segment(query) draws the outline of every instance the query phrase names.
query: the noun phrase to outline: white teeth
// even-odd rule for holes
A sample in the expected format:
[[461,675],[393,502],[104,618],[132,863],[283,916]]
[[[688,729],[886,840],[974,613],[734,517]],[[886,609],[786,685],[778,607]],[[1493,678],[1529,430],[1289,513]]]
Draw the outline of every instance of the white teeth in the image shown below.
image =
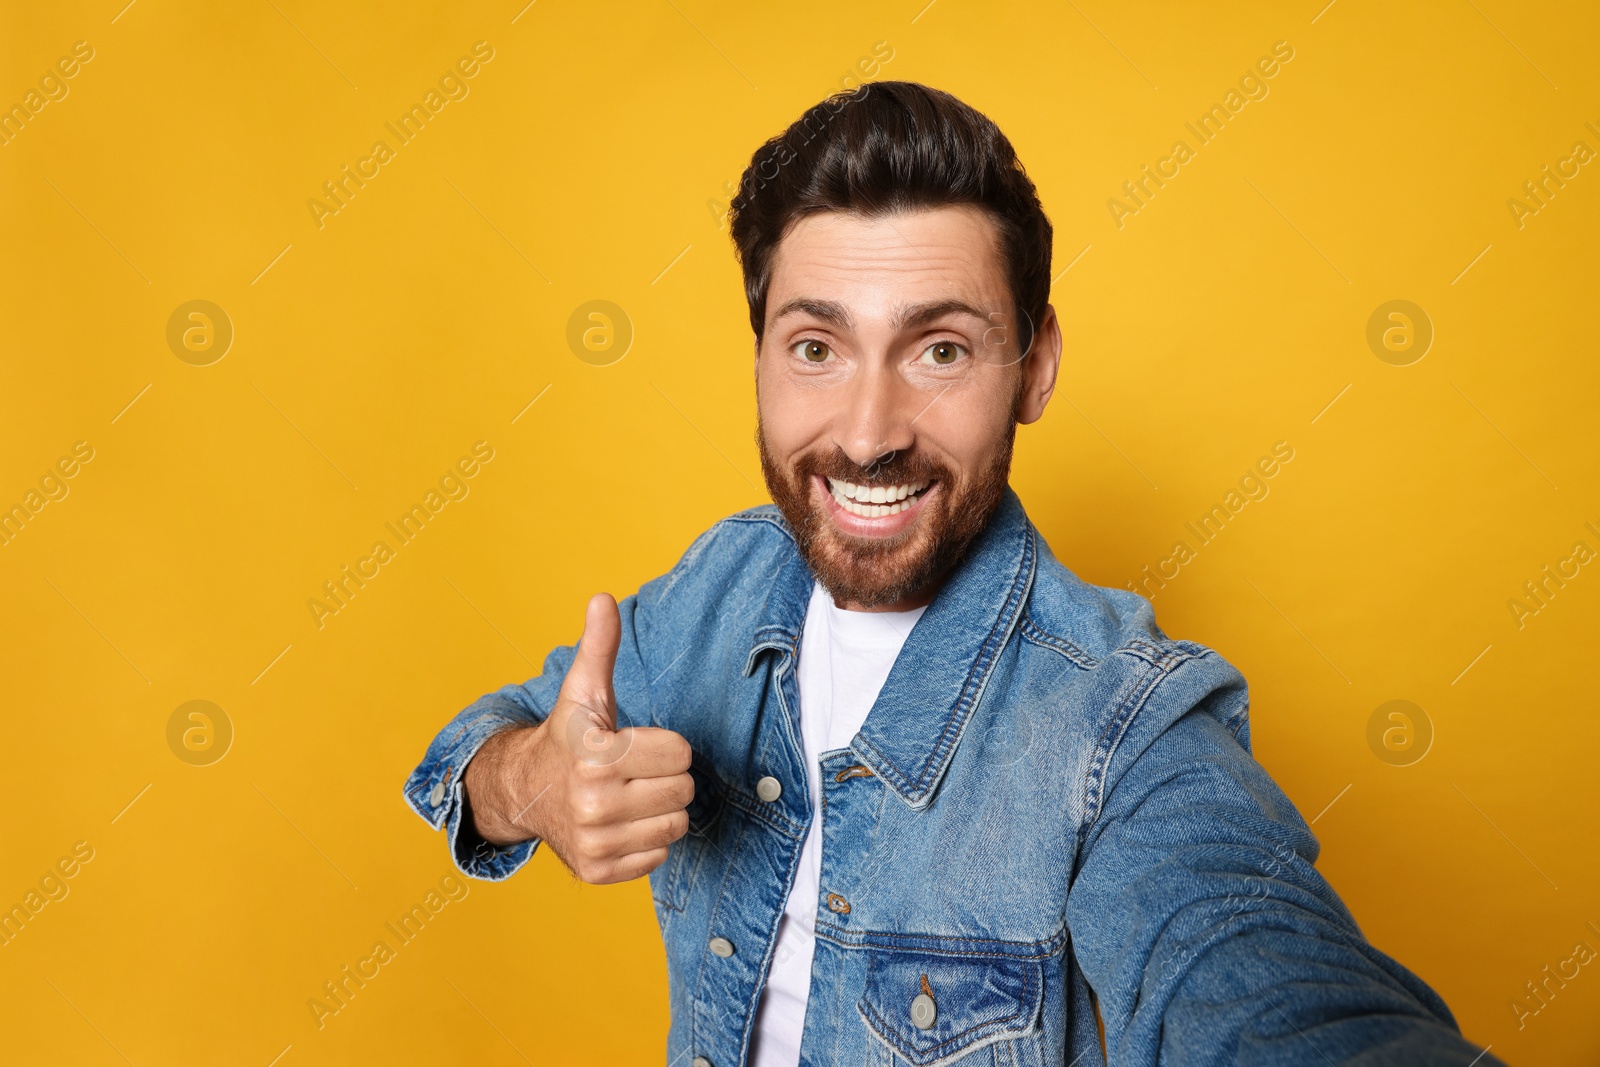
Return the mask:
[[828,481],[834,498],[841,508],[861,517],[877,518],[895,514],[912,506],[912,502],[907,502],[906,498],[922,491],[929,483],[925,481],[911,484],[872,487],[847,482],[829,477]]

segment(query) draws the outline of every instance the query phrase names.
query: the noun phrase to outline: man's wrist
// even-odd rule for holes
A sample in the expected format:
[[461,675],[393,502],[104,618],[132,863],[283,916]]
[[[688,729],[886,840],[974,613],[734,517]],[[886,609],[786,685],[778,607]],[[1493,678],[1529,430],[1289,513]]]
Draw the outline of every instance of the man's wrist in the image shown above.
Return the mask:
[[526,748],[534,743],[541,726],[518,726],[499,731],[486,740],[468,764],[462,778],[468,816],[479,837],[495,846],[504,847],[541,837],[527,810],[515,811],[518,790],[514,787],[527,763]]

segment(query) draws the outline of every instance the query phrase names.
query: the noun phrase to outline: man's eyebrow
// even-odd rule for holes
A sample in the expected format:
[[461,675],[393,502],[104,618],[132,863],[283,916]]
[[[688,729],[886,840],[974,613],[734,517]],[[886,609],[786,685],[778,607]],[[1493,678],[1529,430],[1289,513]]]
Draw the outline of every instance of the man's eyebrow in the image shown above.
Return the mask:
[[848,330],[853,329],[853,322],[848,312],[840,302],[802,297],[790,300],[780,307],[772,319],[774,323],[788,315],[805,313],[829,323],[841,329]]
[[957,299],[946,299],[913,305],[903,305],[897,309],[893,324],[894,329],[909,329],[920,328],[948,315],[956,314],[969,316],[988,322],[990,317],[967,302]]
[[[990,322],[989,316],[965,301],[957,299],[946,299],[918,304],[902,305],[896,309],[891,326],[897,330],[921,328],[947,315],[960,314]],[[802,297],[790,300],[780,307],[772,319],[774,323],[788,315],[805,313],[844,330],[853,330],[853,321],[844,305],[836,301]]]

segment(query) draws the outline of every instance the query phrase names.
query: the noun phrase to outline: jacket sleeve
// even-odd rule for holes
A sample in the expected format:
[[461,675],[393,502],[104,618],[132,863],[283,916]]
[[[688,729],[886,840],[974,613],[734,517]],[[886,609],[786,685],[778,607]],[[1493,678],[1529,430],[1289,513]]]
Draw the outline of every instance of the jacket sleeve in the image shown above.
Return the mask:
[[1249,753],[1246,683],[1235,669],[1208,648],[1189,645],[1201,653],[1171,665],[1144,665],[1145,683],[1127,685],[1097,754],[1106,768],[1102,806],[1091,781],[1086,794],[1092,819],[1085,826],[1067,909],[1077,959],[1099,1003],[1111,1065],[1183,1064],[1252,1067],[1293,1064],[1436,1065],[1487,1067],[1501,1063],[1464,1039],[1444,1001],[1418,977],[1366,941],[1351,914],[1314,866],[1320,845],[1290,800]]
[[[407,804],[435,830],[444,829],[452,858],[459,871],[473,878],[495,881],[505,880],[528,862],[540,843],[537,838],[505,847],[494,847],[476,832],[464,786],[465,771],[470,760],[490,737],[505,729],[538,725],[549,715],[576,653],[577,643],[557,647],[547,654],[540,674],[524,683],[508,685],[484,695],[456,715],[431,741],[421,761],[408,777],[402,790]],[[617,700],[618,727],[655,724],[641,639],[647,607],[654,602],[668,576],[661,576],[619,602],[621,634],[614,684]]]

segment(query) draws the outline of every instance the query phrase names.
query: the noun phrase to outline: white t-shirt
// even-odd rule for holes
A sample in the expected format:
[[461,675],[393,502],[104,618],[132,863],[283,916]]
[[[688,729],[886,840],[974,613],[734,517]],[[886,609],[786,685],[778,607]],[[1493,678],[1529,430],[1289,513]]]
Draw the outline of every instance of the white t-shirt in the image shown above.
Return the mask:
[[[815,583],[802,630],[797,669],[801,728],[813,813],[821,813],[819,755],[833,749],[848,748],[874,703],[906,638],[925,608],[901,612],[865,612],[839,609],[820,583]],[[821,863],[821,839],[815,821],[804,842],[799,867],[779,925],[774,958],[758,1008],[750,1062],[756,1067],[796,1067],[810,982]]]

